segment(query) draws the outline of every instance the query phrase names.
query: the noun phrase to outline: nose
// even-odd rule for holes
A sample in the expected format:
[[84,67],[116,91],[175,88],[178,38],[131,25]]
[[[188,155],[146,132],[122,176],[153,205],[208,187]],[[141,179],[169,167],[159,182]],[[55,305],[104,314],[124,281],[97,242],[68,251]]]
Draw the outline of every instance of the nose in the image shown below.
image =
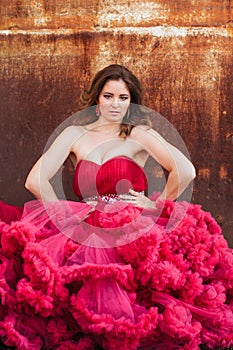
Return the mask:
[[118,107],[119,105],[119,100],[116,96],[116,98],[113,98],[112,101],[112,106],[114,107]]

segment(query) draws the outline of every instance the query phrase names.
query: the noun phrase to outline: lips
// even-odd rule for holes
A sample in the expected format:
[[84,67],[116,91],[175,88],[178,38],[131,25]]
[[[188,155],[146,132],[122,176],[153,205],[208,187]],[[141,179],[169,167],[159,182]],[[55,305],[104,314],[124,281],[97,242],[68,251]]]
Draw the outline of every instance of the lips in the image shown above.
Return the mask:
[[111,114],[120,114],[120,112],[118,111],[110,111]]

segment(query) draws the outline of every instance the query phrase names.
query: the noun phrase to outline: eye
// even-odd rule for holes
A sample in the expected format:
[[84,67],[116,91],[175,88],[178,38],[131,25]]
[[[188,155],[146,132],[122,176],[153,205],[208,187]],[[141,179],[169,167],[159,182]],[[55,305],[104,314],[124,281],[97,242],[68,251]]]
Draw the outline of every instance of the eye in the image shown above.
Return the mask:
[[123,101],[126,101],[128,98],[128,96],[122,96],[119,98]]
[[111,95],[105,94],[104,93],[104,98],[109,99],[111,98]]

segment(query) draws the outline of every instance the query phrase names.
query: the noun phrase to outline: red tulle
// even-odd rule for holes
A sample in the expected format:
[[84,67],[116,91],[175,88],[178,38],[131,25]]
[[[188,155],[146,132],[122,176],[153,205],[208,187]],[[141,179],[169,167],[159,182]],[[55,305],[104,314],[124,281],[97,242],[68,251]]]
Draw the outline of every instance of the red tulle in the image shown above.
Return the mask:
[[[158,201],[156,210],[143,210],[120,201],[107,203],[100,202],[95,211],[90,205],[81,202],[63,201],[44,203],[35,200],[25,204],[23,212],[1,202],[1,219],[7,218],[6,222],[0,220],[0,334],[3,344],[20,350],[55,349],[69,349],[90,350],[100,346],[107,350],[119,349],[126,350],[175,350],[197,350],[202,343],[212,349],[233,346],[233,254],[214,219],[199,206],[184,202]],[[126,165],[130,167],[130,161],[124,158],[119,164],[113,160],[102,167],[88,163],[83,164],[87,181],[81,185],[89,187],[93,174],[89,174],[86,167],[104,176],[104,193],[108,191],[107,186],[112,186],[113,173],[117,180]],[[136,170],[141,180],[136,182],[137,190],[143,190],[145,183],[141,168],[133,167],[131,176],[129,170],[125,171],[133,181]],[[153,199],[159,197],[155,192]]]

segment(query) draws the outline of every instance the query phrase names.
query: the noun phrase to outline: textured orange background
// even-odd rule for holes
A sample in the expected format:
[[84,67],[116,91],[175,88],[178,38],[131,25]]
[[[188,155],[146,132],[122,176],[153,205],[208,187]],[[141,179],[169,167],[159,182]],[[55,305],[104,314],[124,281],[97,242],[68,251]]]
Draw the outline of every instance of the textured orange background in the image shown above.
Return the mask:
[[[211,211],[223,228],[223,232],[232,246],[233,217],[232,213],[233,201],[232,176],[233,170],[233,2],[229,0],[210,1],[186,0],[123,1],[65,0],[36,1],[24,0],[15,1],[1,0],[0,46],[1,70],[0,99],[1,135],[0,139],[1,155],[1,171],[0,176],[1,198],[12,204],[22,204],[33,197],[24,189],[25,177],[35,161],[40,155],[49,136],[56,126],[77,110],[77,101],[80,93],[97,71],[107,65],[113,63],[124,64],[140,78],[144,86],[145,104],[161,113],[176,127],[186,144],[198,174],[195,181],[192,201],[202,204],[205,210]],[[154,164],[148,163],[148,173],[155,173]],[[70,185],[70,178],[65,174],[65,186]]]

